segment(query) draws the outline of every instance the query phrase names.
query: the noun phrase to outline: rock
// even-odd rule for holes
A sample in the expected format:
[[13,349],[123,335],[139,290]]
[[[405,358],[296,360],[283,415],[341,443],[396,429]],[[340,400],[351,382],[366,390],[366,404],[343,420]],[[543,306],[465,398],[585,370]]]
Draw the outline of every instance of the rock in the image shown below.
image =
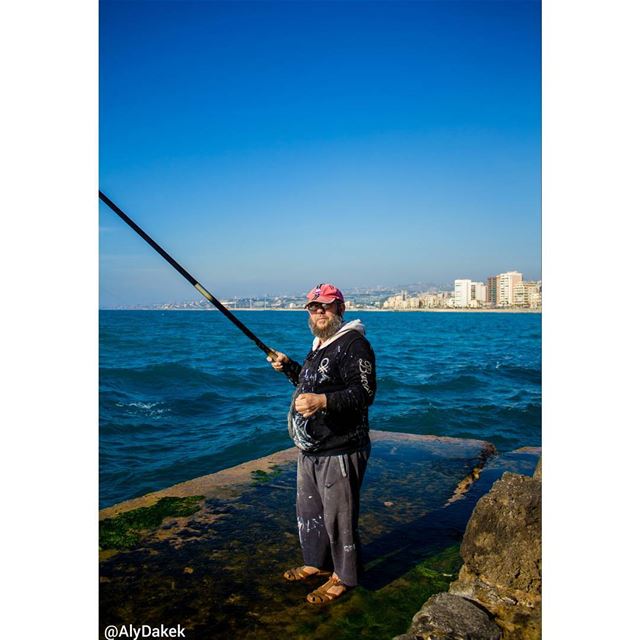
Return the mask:
[[540,457],[533,475],[533,478],[541,481],[542,479],[542,458]]
[[416,638],[427,640],[499,640],[501,636],[501,630],[490,618],[486,612],[465,598],[447,593],[440,593],[431,597],[414,617],[408,633],[398,637],[393,640],[412,640]]
[[541,510],[541,499],[540,482],[532,478],[506,472],[501,479],[495,482],[490,492],[480,499],[468,523],[461,547],[461,554],[468,573],[482,578],[484,582],[509,590],[539,594],[541,586],[540,564],[541,536],[540,526]]
[[478,502],[468,523],[461,547],[461,553],[464,563],[457,580],[450,585],[450,593],[472,599],[488,610],[504,630],[506,640],[533,640],[541,637],[541,483],[538,479],[506,472]]

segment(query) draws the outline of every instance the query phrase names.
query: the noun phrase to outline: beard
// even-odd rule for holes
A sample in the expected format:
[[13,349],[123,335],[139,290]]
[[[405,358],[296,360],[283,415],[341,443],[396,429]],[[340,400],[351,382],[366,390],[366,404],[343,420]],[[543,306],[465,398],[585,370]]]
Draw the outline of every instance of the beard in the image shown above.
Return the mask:
[[312,334],[316,337],[323,341],[331,337],[338,331],[344,321],[341,316],[336,315],[322,328],[318,327],[314,322],[314,318],[310,316],[308,320],[308,324]]

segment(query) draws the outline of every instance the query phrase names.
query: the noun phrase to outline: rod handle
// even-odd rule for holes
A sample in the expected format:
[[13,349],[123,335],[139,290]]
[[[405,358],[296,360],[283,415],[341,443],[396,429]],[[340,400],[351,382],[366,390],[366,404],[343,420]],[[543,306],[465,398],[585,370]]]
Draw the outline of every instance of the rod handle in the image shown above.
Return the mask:
[[[293,362],[290,360],[282,363],[282,371],[293,385],[297,387],[298,381],[295,375],[294,371]],[[278,353],[273,349],[269,347],[268,359],[272,362],[277,359]]]

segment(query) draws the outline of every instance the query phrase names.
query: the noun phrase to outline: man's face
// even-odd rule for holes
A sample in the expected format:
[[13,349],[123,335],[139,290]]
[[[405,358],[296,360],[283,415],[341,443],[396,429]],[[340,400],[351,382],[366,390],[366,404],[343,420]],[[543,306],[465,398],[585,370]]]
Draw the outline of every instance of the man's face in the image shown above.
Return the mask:
[[309,315],[309,326],[313,335],[323,340],[328,338],[335,334],[342,323],[342,318],[339,314],[338,303],[339,302],[335,301],[331,303],[310,303],[307,308]]

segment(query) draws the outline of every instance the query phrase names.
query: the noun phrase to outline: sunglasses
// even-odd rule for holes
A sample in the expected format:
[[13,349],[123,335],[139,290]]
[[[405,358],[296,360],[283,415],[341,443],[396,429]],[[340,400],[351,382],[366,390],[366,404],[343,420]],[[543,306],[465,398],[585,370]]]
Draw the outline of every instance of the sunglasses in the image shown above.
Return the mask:
[[328,303],[322,303],[316,302],[310,303],[307,307],[307,309],[310,314],[317,313],[321,309],[326,312],[335,304],[335,301]]

